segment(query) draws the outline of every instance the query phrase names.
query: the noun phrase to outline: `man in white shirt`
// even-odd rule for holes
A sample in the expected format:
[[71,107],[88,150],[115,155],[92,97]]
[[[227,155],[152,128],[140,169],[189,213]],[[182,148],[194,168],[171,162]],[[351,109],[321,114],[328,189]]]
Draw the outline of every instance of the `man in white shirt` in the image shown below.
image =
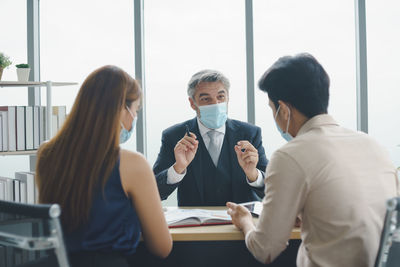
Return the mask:
[[399,187],[396,170],[385,150],[366,134],[346,129],[340,126],[327,112],[329,97],[329,77],[317,60],[309,54],[300,54],[281,58],[268,69],[259,82],[260,89],[268,94],[270,106],[279,131],[288,143],[273,153],[267,168],[266,187],[266,194],[263,200],[263,210],[256,226],[253,224],[251,216],[245,208],[234,203],[227,203],[228,211],[235,225],[244,232],[246,244],[250,252],[261,262],[268,263],[274,260],[286,247],[296,217],[300,216],[302,220],[301,234],[302,241],[297,258],[297,266],[373,266],[377,253],[385,212],[386,199],[397,196]]
[[178,206],[216,206],[225,205],[226,201],[244,202],[258,200],[264,196],[264,174],[267,162],[264,149],[262,145],[261,129],[253,125],[240,121],[229,119],[227,115],[230,85],[228,79],[220,72],[213,70],[203,70],[193,75],[189,82],[187,91],[191,108],[196,111],[197,116],[193,119],[174,125],[163,131],[161,148],[153,169],[156,176],[160,196],[164,200],[178,187]]

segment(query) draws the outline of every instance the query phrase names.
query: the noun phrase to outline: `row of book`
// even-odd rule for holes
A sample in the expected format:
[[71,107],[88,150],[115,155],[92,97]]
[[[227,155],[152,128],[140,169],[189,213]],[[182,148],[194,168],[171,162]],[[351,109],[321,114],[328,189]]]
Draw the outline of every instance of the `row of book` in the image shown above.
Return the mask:
[[[33,204],[37,203],[38,196],[34,172],[16,172],[14,178],[0,177],[0,200],[12,201],[17,202]],[[37,259],[43,256],[43,252],[23,250],[18,248],[14,248],[10,246],[0,246],[0,267],[8,267],[19,266]],[[3,225],[2,228],[7,227],[13,229],[17,232],[22,228],[25,234],[33,236],[38,236],[40,229],[35,222],[18,220],[18,223],[11,225]],[[12,216],[9,218],[1,218],[4,220],[13,220]],[[0,214],[3,216],[6,214]]]
[[37,198],[38,196],[35,179],[35,172],[15,172],[15,178],[5,177],[0,177],[0,200],[10,201],[24,203],[33,204],[37,203]]
[[66,106],[52,106],[52,123],[51,136],[46,136],[46,114],[47,106],[0,106],[0,151],[21,151],[38,149],[42,142],[49,139],[57,133],[58,129],[60,129],[66,118]]

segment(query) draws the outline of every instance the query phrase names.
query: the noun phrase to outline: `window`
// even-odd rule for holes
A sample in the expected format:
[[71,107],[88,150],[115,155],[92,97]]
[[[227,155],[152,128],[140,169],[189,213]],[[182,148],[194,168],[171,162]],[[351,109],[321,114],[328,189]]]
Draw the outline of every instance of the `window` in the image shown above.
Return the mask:
[[[145,65],[146,77],[147,129],[148,159],[151,164],[155,163],[161,144],[161,135],[163,130],[173,125],[196,117],[195,112],[190,107],[187,94],[187,83],[193,74],[203,69],[216,69],[225,74],[231,82],[229,107],[229,117],[241,120],[247,120],[246,93],[245,34],[244,1],[233,1],[229,0],[219,1],[208,0],[200,1],[188,1],[182,0],[160,1],[150,0],[144,2]],[[176,205],[174,197],[170,197],[172,205]]]
[[[53,87],[53,105],[67,105],[67,114],[72,106],[80,86],[86,77],[93,71],[102,66],[111,64],[122,68],[134,77],[134,59],[133,4],[131,0],[116,0],[111,2],[107,0],[96,0],[86,1],[73,0],[69,1],[42,1],[40,7],[41,19],[40,23],[41,51],[41,76],[42,80],[78,82],[79,85],[67,87]],[[136,150],[136,138],[132,138],[122,146],[131,150]]]
[[[254,39],[255,73],[256,84],[264,72],[280,57],[286,55],[293,55],[304,52],[311,53],[324,67],[330,77],[331,82],[330,91],[330,102],[328,111],[341,125],[356,130],[356,95],[355,30],[354,5],[352,1],[343,0],[330,2],[314,0],[300,1],[273,1],[255,0],[253,4],[254,20]],[[268,105],[268,96],[256,87],[256,124],[262,128],[264,145],[268,158],[278,148],[285,143],[276,128],[272,113]]]
[[396,33],[400,26],[400,18],[398,14],[400,7],[400,2],[393,0],[383,2],[369,0],[366,4],[367,45],[368,77],[368,115],[369,133],[387,148],[396,166],[400,166],[400,138],[399,134],[400,130],[400,104],[399,106],[400,92],[399,88],[400,80],[399,71],[400,53],[399,49],[400,45],[400,38]]

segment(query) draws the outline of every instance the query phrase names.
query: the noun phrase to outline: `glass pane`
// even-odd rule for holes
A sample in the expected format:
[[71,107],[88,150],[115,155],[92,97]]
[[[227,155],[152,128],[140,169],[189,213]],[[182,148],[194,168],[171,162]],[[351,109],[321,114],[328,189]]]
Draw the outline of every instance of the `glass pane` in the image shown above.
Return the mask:
[[[16,69],[15,64],[27,63],[27,12],[26,1],[4,0],[0,1],[1,18],[3,25],[1,28],[0,47],[0,51],[9,57],[12,63],[8,68],[4,69],[1,81],[17,81]],[[13,106],[17,105],[24,106],[28,105],[28,89],[24,87],[8,87],[6,88],[0,87],[0,106]],[[29,156],[0,156],[0,176],[13,177],[16,171],[29,171]]]
[[[67,114],[70,110],[80,86],[86,77],[94,70],[104,65],[116,65],[122,68],[134,77],[134,47],[133,24],[133,2],[129,0],[93,0],[87,1],[72,0],[68,1],[42,1],[40,10],[41,18],[40,25],[41,41],[41,80],[75,82],[79,85],[64,87],[53,87],[53,105],[67,105]],[[136,150],[136,142],[134,137],[122,146],[131,150]]]
[[[254,38],[255,60],[255,78],[257,83],[262,74],[280,57],[286,55],[292,55],[303,52],[311,53],[322,64],[329,75],[331,80],[330,93],[330,103],[328,111],[341,125],[356,130],[356,85],[355,52],[355,31],[354,2],[345,0],[335,1],[320,1],[316,0],[298,1],[293,0],[281,1],[254,0]],[[256,88],[256,124],[262,128],[264,144],[268,158],[278,148],[285,143],[277,130],[272,117],[272,113],[268,105],[268,96]]]
[[[146,87],[148,155],[149,160],[153,165],[155,161],[160,148],[162,131],[173,125],[195,117],[195,113],[190,107],[186,91],[188,81],[193,74],[202,69],[216,69],[225,74],[231,82],[229,109],[229,117],[240,120],[246,120],[247,116],[246,97],[246,86],[244,1],[220,0],[188,1],[182,0],[160,1],[150,0],[145,2],[144,6]],[[176,204],[172,199],[171,203]]]
[[396,166],[400,166],[400,138],[399,134],[400,130],[400,107],[399,102],[400,96],[400,92],[399,88],[400,80],[398,63],[400,62],[400,38],[398,32],[400,25],[400,18],[398,12],[400,8],[400,2],[395,0],[381,1],[367,1],[366,6],[367,43],[368,77],[368,99],[369,133],[388,149],[393,160]]

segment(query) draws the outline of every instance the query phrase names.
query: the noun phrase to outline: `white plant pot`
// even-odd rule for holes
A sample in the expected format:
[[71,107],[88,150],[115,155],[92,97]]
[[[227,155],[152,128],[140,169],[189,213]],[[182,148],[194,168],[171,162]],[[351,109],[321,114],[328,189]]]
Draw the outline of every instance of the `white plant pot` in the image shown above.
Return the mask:
[[17,68],[17,77],[19,82],[27,82],[29,79],[30,68]]

